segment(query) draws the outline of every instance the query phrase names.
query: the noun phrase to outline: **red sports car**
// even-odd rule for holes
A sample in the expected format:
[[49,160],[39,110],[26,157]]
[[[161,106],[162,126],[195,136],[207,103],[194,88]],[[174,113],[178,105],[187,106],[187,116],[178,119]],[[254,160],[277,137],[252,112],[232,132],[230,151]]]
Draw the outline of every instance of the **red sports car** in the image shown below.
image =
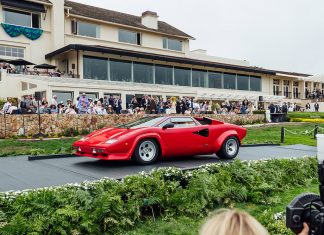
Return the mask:
[[224,123],[219,121],[207,118],[196,118],[188,116],[171,116],[157,117],[147,116],[133,122],[121,125],[115,128],[104,128],[96,131],[75,142],[72,147],[76,150],[76,155],[106,160],[130,160],[132,159],[141,164],[151,164],[160,157],[188,156],[210,154],[216,153],[221,159],[232,159],[236,157],[238,153],[241,140],[246,136],[246,129],[236,125]]

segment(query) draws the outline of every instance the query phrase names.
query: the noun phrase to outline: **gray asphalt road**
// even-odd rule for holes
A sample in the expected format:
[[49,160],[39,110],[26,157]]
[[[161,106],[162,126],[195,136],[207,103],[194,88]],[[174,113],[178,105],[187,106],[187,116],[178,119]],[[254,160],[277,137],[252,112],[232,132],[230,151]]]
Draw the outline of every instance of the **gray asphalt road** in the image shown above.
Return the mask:
[[[44,160],[32,161],[28,161],[26,157],[9,157],[0,159],[0,191],[19,190],[61,185],[63,184],[81,182],[87,180],[96,180],[103,177],[118,178],[122,178],[128,175],[136,174],[141,171],[149,171],[156,167],[166,167],[171,166],[184,169],[197,167],[209,163],[216,163],[221,161],[215,156],[212,155],[208,156],[202,156],[186,157],[161,161],[153,165],[145,166],[141,166],[135,165],[131,162],[119,162],[101,161],[94,159],[80,157]],[[256,160],[266,158],[284,158],[310,156],[316,156],[316,148],[303,145],[292,145],[290,146],[274,146],[252,147],[242,147],[237,158],[241,160]]]

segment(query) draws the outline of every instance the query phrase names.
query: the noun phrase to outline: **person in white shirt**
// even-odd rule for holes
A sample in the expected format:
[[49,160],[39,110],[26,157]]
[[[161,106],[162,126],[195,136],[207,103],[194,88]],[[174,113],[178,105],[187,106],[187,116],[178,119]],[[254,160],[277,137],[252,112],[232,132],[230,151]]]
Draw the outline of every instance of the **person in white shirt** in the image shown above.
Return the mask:
[[58,106],[57,97],[55,94],[51,100],[51,105],[53,105]]
[[9,113],[9,110],[12,105],[13,104],[9,101],[7,101],[4,105],[2,110],[4,114],[5,113]]

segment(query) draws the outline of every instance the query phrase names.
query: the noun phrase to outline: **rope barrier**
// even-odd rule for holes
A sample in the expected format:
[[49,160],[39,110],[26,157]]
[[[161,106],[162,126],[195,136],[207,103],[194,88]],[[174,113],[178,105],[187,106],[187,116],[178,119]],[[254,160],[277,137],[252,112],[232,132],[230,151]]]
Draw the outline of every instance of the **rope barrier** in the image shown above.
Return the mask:
[[314,139],[316,139],[316,135],[318,134],[320,129],[323,130],[324,130],[324,128],[320,127],[317,125],[315,125],[315,128],[310,130],[300,131],[293,131],[288,129],[284,127],[281,127],[281,143],[284,143],[285,141],[286,132],[287,133],[294,135],[304,135],[309,136],[313,135]]
[[292,131],[286,128],[285,127],[285,131],[291,134],[296,135],[309,135],[313,133],[316,128],[312,129],[313,130],[308,130],[297,132]]

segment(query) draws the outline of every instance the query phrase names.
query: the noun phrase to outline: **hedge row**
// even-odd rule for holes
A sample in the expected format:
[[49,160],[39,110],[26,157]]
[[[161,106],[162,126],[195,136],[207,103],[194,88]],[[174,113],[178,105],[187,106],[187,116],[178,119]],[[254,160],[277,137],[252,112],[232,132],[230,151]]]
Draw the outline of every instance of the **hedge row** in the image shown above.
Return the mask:
[[[239,203],[244,203],[248,202],[260,205],[270,205],[279,200],[275,195],[288,189],[313,183],[317,180],[317,163],[315,158],[303,158],[301,159],[269,160],[248,162],[236,161],[230,164],[211,164],[196,170],[183,172],[175,168],[162,168],[154,170],[150,173],[141,173],[137,175],[128,177],[121,181],[106,179],[94,182],[85,182],[79,185],[67,185],[60,187],[28,191],[0,193],[0,234],[121,234],[125,231],[133,228],[141,222],[152,218],[152,209],[157,217],[173,217],[183,215],[198,219],[204,217],[211,211],[219,207],[229,207]],[[289,234],[287,229],[282,225],[277,225],[272,215],[266,213],[259,218],[272,234]]]

